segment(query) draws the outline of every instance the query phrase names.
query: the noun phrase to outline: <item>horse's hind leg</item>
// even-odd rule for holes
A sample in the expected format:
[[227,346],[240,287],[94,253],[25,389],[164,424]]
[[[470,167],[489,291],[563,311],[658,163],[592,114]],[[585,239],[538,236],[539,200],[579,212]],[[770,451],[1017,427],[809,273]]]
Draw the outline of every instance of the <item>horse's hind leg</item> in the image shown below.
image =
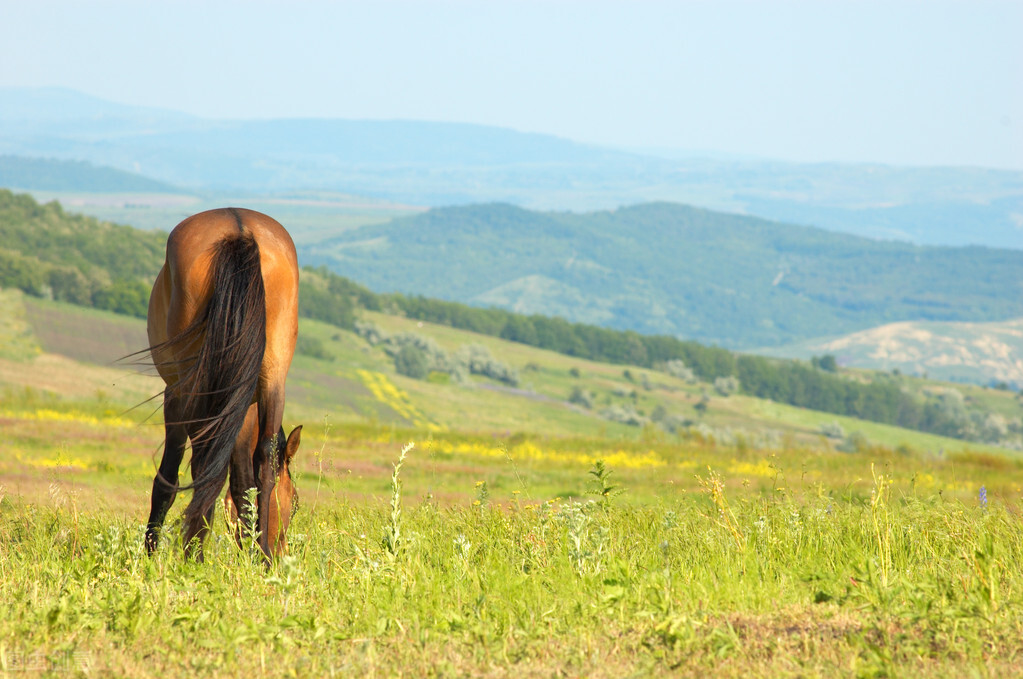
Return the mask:
[[[203,562],[203,545],[212,523],[215,509],[216,499],[220,493],[227,478],[219,480],[213,495],[214,499],[205,507],[199,506],[195,494],[185,511],[184,518],[185,525],[183,538],[186,557],[193,558],[199,562]],[[195,467],[196,455],[194,451],[195,445],[193,441],[192,474],[193,479],[203,476],[204,469]]]
[[253,456],[258,440],[258,406],[252,403],[247,413],[241,430],[237,438],[230,465],[229,491],[238,519],[236,537],[240,547],[242,536],[252,536],[252,530],[257,527],[251,525],[250,517],[257,512],[255,507],[249,507],[247,493],[251,489],[257,489],[253,464]]
[[158,473],[153,482],[150,514],[147,526],[145,541],[147,552],[151,554],[157,547],[160,533],[168,511],[176,497],[179,470],[187,440],[187,433],[185,425],[177,423],[181,420],[174,407],[174,403],[169,397],[165,397],[164,413],[165,417],[165,446]]
[[284,393],[283,384],[278,388],[270,390],[259,398],[259,432],[258,441],[253,457],[253,468],[258,495],[258,528],[260,532],[259,544],[267,559],[271,558],[269,529],[270,525],[271,497],[279,470],[278,466],[280,462],[278,454],[279,440],[284,408]]

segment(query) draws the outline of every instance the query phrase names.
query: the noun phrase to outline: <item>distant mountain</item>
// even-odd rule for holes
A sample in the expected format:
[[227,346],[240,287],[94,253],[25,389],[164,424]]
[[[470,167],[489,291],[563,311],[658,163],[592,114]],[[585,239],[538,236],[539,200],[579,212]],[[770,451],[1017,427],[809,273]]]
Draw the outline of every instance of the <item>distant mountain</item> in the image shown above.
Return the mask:
[[132,173],[107,167],[98,167],[87,162],[11,156],[0,155],[0,187],[42,191],[72,191],[96,193],[177,193],[181,190],[173,186]]
[[151,132],[186,128],[200,121],[189,115],[163,109],[132,106],[115,103],[64,88],[49,87],[45,88],[0,88],[0,122],[5,139],[22,139],[24,143],[31,143],[33,139],[93,139],[114,138]]
[[605,149],[551,136],[478,125],[408,121],[304,120],[213,121],[164,110],[120,105],[62,89],[0,88],[0,154],[80,160],[136,173],[192,190],[260,193],[311,190],[346,193],[407,204],[434,206],[499,201],[535,209],[592,210],[653,201],[671,201],[831,229],[869,237],[948,245],[974,244],[1023,249],[1023,173],[975,168],[903,168],[873,165],[801,164],[725,158],[667,157]]
[[938,248],[872,240],[817,229],[663,203],[586,214],[534,212],[503,204],[444,208],[382,224],[359,227],[301,250],[305,263],[322,264],[375,290],[404,292],[531,313],[562,316],[571,320],[642,332],[669,334],[738,349],[786,344],[827,334],[843,334],[901,320],[991,321],[1023,316],[1023,252],[982,248]]
[[[453,169],[510,167],[531,168],[600,167],[617,162],[648,162],[638,156],[580,144],[548,135],[530,134],[481,125],[435,122],[304,119],[292,120],[211,121],[159,110],[122,106],[58,88],[35,90],[0,88],[0,152],[23,155],[47,154],[55,157],[83,159],[125,169],[135,169],[162,180],[195,188],[250,190],[336,189],[356,185],[354,194],[387,195],[421,196],[437,182],[431,179],[439,170],[441,187],[450,180],[443,177]],[[440,190],[440,203],[460,195],[465,199],[464,187],[454,183]]]
[[1001,322],[977,323],[925,321],[909,321],[889,324],[839,337],[819,338],[791,345],[769,349],[762,353],[777,357],[806,359],[827,354],[834,355],[841,366],[890,371],[896,370],[909,375],[925,375],[933,379],[984,384],[1006,383],[1017,389],[1023,388],[1023,318]]

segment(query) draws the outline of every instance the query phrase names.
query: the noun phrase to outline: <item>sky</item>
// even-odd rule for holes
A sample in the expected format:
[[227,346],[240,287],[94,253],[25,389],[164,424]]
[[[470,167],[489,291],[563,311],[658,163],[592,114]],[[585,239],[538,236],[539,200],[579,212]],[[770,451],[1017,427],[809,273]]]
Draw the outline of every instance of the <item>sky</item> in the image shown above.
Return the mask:
[[969,165],[1023,170],[1023,2],[927,0],[677,1],[536,0],[456,2],[374,0],[361,2],[177,0],[90,1],[0,0],[0,87],[60,86],[121,103],[168,108],[208,118],[305,118],[393,119],[470,122],[552,134],[582,142],[624,148],[724,154],[805,162],[873,162],[900,165]]

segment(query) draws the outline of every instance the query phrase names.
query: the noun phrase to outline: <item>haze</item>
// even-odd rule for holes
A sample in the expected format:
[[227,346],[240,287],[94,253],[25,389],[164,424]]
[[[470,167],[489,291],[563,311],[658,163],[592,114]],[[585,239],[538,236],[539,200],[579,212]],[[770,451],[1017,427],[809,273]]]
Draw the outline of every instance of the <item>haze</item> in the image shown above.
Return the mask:
[[287,2],[4,2],[0,36],[0,87],[62,86],[121,103],[174,109],[209,118],[323,117],[471,122],[553,134],[595,144],[672,153],[718,153],[802,161],[875,162],[902,165],[972,165],[1023,170],[1023,3],[1007,2]]

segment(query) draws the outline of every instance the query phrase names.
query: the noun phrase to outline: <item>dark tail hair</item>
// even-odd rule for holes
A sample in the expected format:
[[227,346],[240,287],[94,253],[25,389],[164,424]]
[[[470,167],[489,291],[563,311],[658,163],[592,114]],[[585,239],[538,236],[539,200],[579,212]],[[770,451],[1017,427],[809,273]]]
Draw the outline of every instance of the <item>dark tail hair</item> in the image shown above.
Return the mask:
[[220,240],[216,245],[209,278],[210,297],[206,307],[180,334],[166,342],[164,346],[182,347],[202,341],[195,355],[187,359],[188,366],[179,382],[167,390],[165,397],[177,400],[192,443],[192,484],[178,488],[194,488],[194,496],[188,511],[202,514],[213,504],[226,477],[234,446],[257,387],[266,344],[266,307],[258,244],[250,233]]

